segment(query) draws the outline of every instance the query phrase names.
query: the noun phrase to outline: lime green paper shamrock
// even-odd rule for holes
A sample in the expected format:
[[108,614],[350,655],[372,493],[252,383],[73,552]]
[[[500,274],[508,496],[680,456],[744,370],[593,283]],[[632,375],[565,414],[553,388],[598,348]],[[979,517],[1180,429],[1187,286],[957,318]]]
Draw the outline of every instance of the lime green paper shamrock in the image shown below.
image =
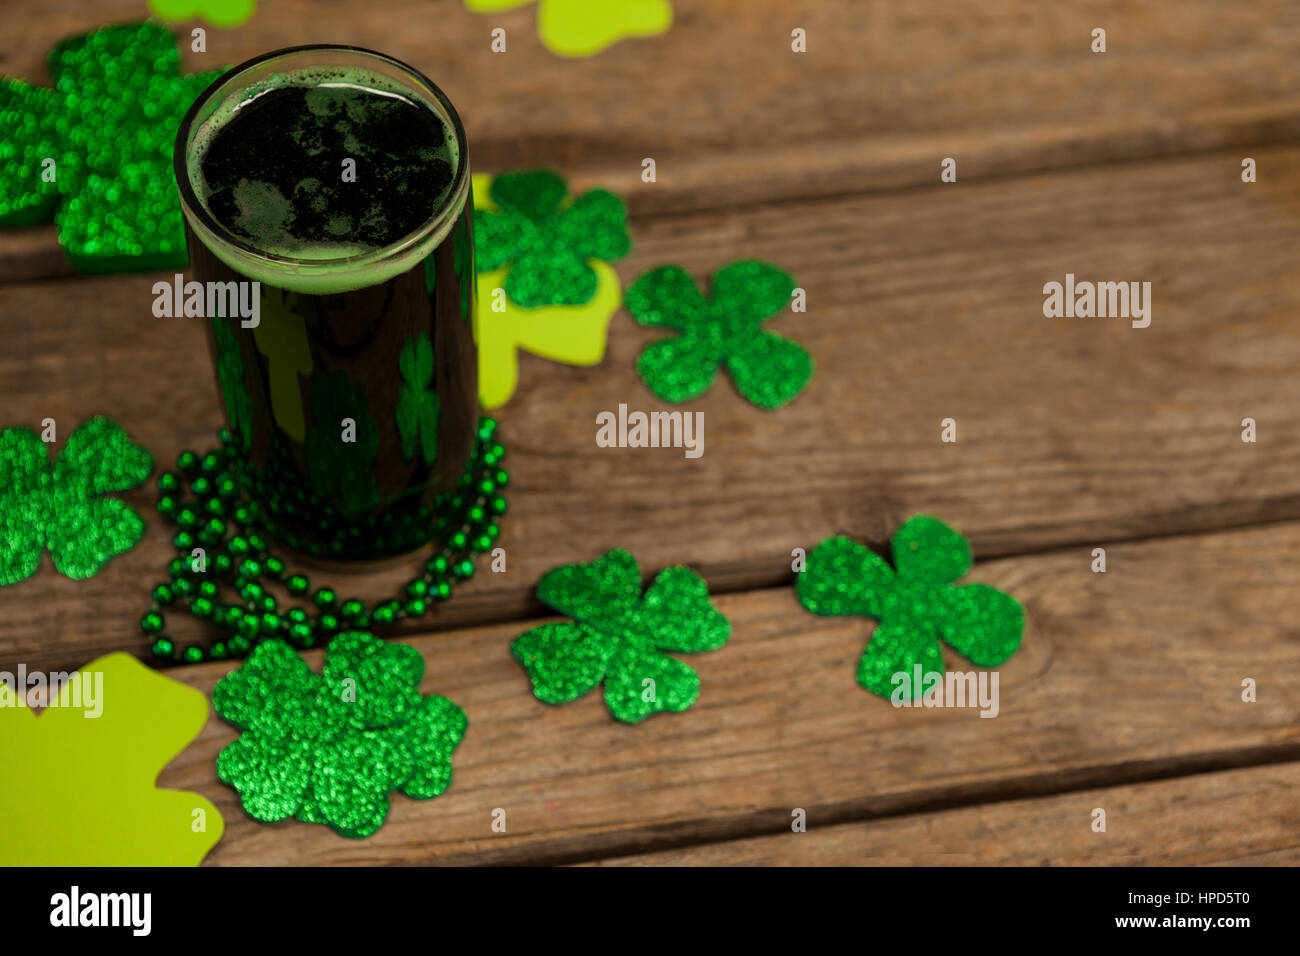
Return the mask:
[[56,568],[70,579],[84,579],[96,574],[107,560],[134,547],[144,534],[144,520],[127,504],[106,494],[135,488],[148,477],[154,462],[148,450],[132,442],[118,424],[102,417],[94,417],[74,431],[52,467],[44,443],[34,431],[22,427],[0,430],[0,587],[27,579],[38,567],[42,550],[48,548]]
[[[625,37],[652,35],[664,32],[671,26],[673,13],[668,0],[539,0],[538,29],[544,45],[557,55],[572,57],[589,57]],[[526,5],[534,0],[466,0],[467,9],[478,12],[498,12]]]
[[892,539],[893,569],[874,552],[841,535],[823,540],[808,556],[805,570],[796,577],[796,592],[806,609],[822,615],[863,615],[880,621],[859,664],[858,679],[864,688],[883,697],[891,697],[899,683],[894,676],[907,675],[902,700],[920,696],[921,688],[911,679],[918,664],[923,675],[944,671],[939,642],[944,641],[977,666],[994,666],[1006,660],[1019,646],[1024,626],[1024,609],[1014,598],[985,584],[951,585],[970,570],[972,559],[970,545],[961,535],[933,517],[918,515],[908,520]]
[[669,402],[684,402],[708,391],[719,367],[725,364],[742,396],[761,408],[773,409],[791,401],[808,382],[813,372],[813,360],[801,346],[760,328],[762,323],[782,310],[790,300],[795,287],[793,279],[779,268],[757,261],[737,261],[714,274],[711,299],[704,299],[687,271],[675,266],[658,267],[637,279],[624,293],[627,309],[641,325],[675,328],[681,335],[651,344],[641,353],[636,368],[651,391]]
[[667,655],[665,651],[692,653],[720,648],[730,636],[730,623],[709,602],[706,583],[687,567],[672,567],[662,571],[642,597],[640,572],[632,555],[618,548],[590,563],[561,566],[543,576],[536,591],[541,600],[575,620],[542,625],[517,637],[510,649],[529,674],[536,698],[547,704],[561,704],[574,700],[604,682],[606,704],[615,719],[634,724],[659,711],[682,712],[699,698],[699,676],[687,665]]
[[0,84],[0,226],[28,226],[53,220],[70,261],[78,271],[99,273],[184,266],[187,256],[172,159],[179,121],[194,99],[221,71],[180,76],[180,57],[171,33],[154,23],[108,27],[55,46],[48,59],[55,87],[47,89],[5,76]]
[[197,866],[222,836],[224,823],[216,807],[199,793],[156,787],[158,773],[199,735],[210,713],[204,694],[145,666],[127,653],[114,653],[88,663],[64,680],[51,676],[44,703],[52,703],[37,716],[7,682],[0,682],[0,765],[21,770],[0,791],[0,867]]
[[474,226],[476,268],[480,273],[510,266],[503,286],[509,299],[527,308],[551,305],[579,305],[589,302],[597,292],[597,277],[587,260],[615,260],[627,254],[631,245],[625,224],[626,212],[621,198],[605,190],[593,189],[565,206],[568,190],[564,180],[553,172],[540,170],[501,174],[491,181],[490,196],[498,210],[476,210]]
[[406,343],[399,356],[399,366],[402,382],[397,401],[395,414],[404,457],[409,460],[415,456],[418,441],[424,463],[431,466],[437,457],[440,402],[437,393],[432,390],[434,374],[434,358],[432,346],[426,334],[419,334]]
[[149,0],[149,7],[159,17],[170,22],[174,22],[198,18],[216,27],[227,28],[239,25],[251,17],[257,5],[257,0]]
[[425,662],[411,646],[384,642],[365,632],[351,631],[336,635],[327,649],[323,674],[317,675],[285,642],[275,639],[259,643],[242,667],[222,679],[213,689],[213,703],[218,714],[244,732],[217,756],[217,778],[237,789],[246,813],[264,823],[295,817],[304,822],[325,823],[344,836],[359,838],[371,835],[386,821],[390,793],[396,789],[415,799],[435,798],[451,785],[451,756],[468,727],[464,712],[447,698],[419,694]]

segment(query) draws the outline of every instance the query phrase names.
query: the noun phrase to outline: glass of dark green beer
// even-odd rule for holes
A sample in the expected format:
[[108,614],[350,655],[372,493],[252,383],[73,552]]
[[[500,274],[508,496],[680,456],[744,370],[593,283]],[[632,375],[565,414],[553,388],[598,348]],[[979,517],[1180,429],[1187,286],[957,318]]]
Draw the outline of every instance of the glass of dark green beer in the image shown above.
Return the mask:
[[181,124],[175,150],[175,169],[183,207],[193,282],[219,285],[218,303],[256,301],[256,309],[220,308],[203,320],[242,484],[259,511],[262,526],[292,550],[334,565],[358,565],[411,553],[455,523],[477,426],[476,352],[473,331],[474,279],[470,177],[464,129],[449,100],[432,82],[406,64],[372,51],[342,46],[308,46],[267,53],[231,70],[200,95]]

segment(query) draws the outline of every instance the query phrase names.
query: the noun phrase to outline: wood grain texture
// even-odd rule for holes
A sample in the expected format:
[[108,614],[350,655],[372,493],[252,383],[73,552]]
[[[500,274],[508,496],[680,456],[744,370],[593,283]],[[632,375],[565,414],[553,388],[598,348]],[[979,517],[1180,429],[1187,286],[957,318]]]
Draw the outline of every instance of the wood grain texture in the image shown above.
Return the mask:
[[[350,0],[275,0],[235,31],[210,30],[206,54],[185,53],[188,69],[209,69],[281,47],[316,42],[340,42],[378,49],[418,66],[445,88],[465,119],[476,169],[493,170],[546,165],[563,169],[578,189],[600,183],[623,192],[636,213],[673,212],[936,183],[942,157],[957,157],[960,181],[967,183],[1044,169],[1295,140],[1300,129],[1300,5],[1282,1],[1223,4],[1214,0],[1181,0],[1174,15],[1168,5],[1109,0],[1048,4],[1035,0],[912,0],[905,4],[836,0],[675,0],[676,24],[666,36],[626,41],[591,59],[567,60],[548,53],[536,38],[534,5],[490,16],[469,13],[458,0],[375,0],[359,10]],[[90,26],[81,0],[10,0],[5,11],[6,35],[24,38],[0,54],[0,73],[47,82],[44,58],[51,45]],[[31,237],[0,233],[0,280],[65,273],[49,228]],[[95,15],[105,23],[140,19],[140,0],[96,0]],[[643,157],[656,158],[659,180],[650,187],[639,179]],[[490,52],[490,30],[499,25],[507,30],[508,53]],[[1108,30],[1108,53],[1091,53],[1091,30]],[[792,28],[807,30],[808,53],[790,52]],[[188,39],[190,22],[176,30]]]
[[[455,757],[455,782],[445,795],[427,803],[395,797],[388,823],[372,838],[354,843],[318,826],[253,824],[214,777],[214,758],[234,732],[213,716],[199,738],[158,778],[161,786],[199,791],[219,805],[227,834],[209,859],[214,864],[573,862],[788,831],[793,807],[805,808],[814,827],[1124,784],[1300,757],[1300,647],[1289,619],[1300,547],[1300,523],[1113,546],[1107,574],[1090,573],[1087,552],[1075,550],[985,562],[970,576],[1016,594],[1026,605],[1028,624],[1022,649],[999,669],[999,716],[982,719],[974,709],[896,709],[855,684],[855,666],[873,626],[863,618],[818,618],[802,610],[789,588],[722,596],[716,602],[733,624],[733,637],[721,651],[687,657],[702,678],[702,697],[692,710],[629,727],[612,721],[598,692],[559,709],[537,703],[506,647],[532,621],[409,639],[427,660],[423,691],[445,694],[466,709],[471,726]],[[228,666],[204,665],[171,674],[207,693]],[[1258,680],[1258,703],[1241,702],[1241,680]],[[508,832],[491,832],[491,813],[506,810]],[[968,671],[969,665],[947,652],[948,667]],[[1228,824],[1244,834],[1254,816]],[[1126,826],[1121,808],[1113,830]]]
[[[1300,862],[1300,804],[1294,795],[1300,786],[1300,763],[1217,772],[1143,784],[1095,789],[1036,799],[994,803],[957,810],[821,828],[812,820],[807,831],[715,843],[684,849],[603,860],[588,865],[633,866],[857,866],[869,865],[968,866],[1190,866],[1295,865]],[[1107,832],[1097,834],[1091,827],[1095,807],[1106,810]]]
[[[809,312],[779,315],[768,327],[803,343],[819,365],[808,390],[785,409],[766,413],[743,402],[725,376],[685,410],[704,413],[705,454],[691,461],[678,449],[597,448],[595,417],[601,410],[664,408],[634,374],[636,355],[660,334],[616,315],[604,363],[581,370],[523,356],[518,394],[499,414],[513,480],[501,544],[509,554],[507,574],[483,573],[418,629],[538,614],[531,590],[545,569],[621,546],[633,551],[647,573],[677,562],[693,564],[721,591],[789,581],[791,552],[839,531],[879,544],[913,512],[936,514],[969,536],[982,557],[1300,517],[1300,340],[1293,334],[1300,289],[1291,254],[1300,235],[1300,150],[1261,151],[1262,182],[1242,185],[1232,155],[1067,172],[981,186],[934,187],[909,193],[632,222],[637,249],[618,269],[625,283],[651,266],[678,261],[700,277],[740,255],[779,262],[808,290]],[[151,316],[151,276],[0,285],[7,348],[0,355],[0,411],[6,424],[59,420],[63,436],[90,414],[108,412],[167,463],[184,447],[208,447],[221,418],[199,323]],[[134,626],[171,553],[167,526],[154,517],[145,542],[88,582],[64,581],[46,563],[33,579],[0,592],[0,661],[74,667],[110,649],[145,648]],[[1122,319],[1046,319],[1041,286],[1066,275],[1153,281],[1153,325],[1134,330]],[[419,567],[411,566],[334,581],[368,600],[387,598]],[[940,421],[957,419],[958,443],[940,443]],[[1241,442],[1241,419],[1258,421],[1259,443]],[[194,622],[175,614],[178,641],[196,634]]]

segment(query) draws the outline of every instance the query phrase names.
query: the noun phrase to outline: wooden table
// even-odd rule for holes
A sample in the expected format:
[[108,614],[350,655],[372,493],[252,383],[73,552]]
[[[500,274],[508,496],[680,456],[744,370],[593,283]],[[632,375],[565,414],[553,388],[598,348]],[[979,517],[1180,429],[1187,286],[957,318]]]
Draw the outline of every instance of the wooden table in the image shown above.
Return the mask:
[[[222,810],[227,830],[208,863],[1294,863],[1300,860],[1300,375],[1300,3],[1044,2],[1037,0],[675,0],[678,21],[666,36],[625,42],[590,60],[560,60],[538,45],[532,8],[483,17],[452,0],[273,0],[235,31],[209,30],[207,55],[186,54],[187,69],[205,69],[299,42],[344,42],[380,49],[422,68],[444,87],[465,118],[477,171],[553,166],[579,190],[602,184],[627,198],[635,250],[616,267],[625,284],[653,265],[680,263],[700,278],[737,257],[765,258],[788,269],[809,294],[806,315],[782,314],[770,327],[804,344],[818,364],[811,386],[785,410],[761,412],[722,381],[688,409],[705,412],[706,453],[596,447],[594,417],[602,409],[663,407],[634,374],[635,356],[659,334],[616,315],[604,364],[584,370],[523,357],[518,394],[499,414],[513,481],[502,539],[509,571],[479,574],[448,604],[399,636],[426,656],[425,690],[454,698],[471,717],[448,793],[428,803],[395,797],[388,822],[372,839],[349,841],[318,825],[253,823],[214,774],[214,756],[235,734],[215,716],[158,783],[202,792]],[[0,235],[0,421],[27,425],[109,414],[167,463],[183,448],[208,448],[221,417],[199,323],[150,315],[152,275],[72,277],[49,228]],[[895,709],[853,681],[871,622],[806,614],[791,590],[790,553],[840,531],[879,548],[911,513],[937,515],[971,538],[979,561],[971,576],[1018,595],[1028,611],[1023,649],[1001,667],[1001,711]],[[704,685],[696,707],[630,728],[611,720],[598,693],[559,709],[537,703],[507,643],[547,614],[532,593],[542,572],[617,547],[633,551],[646,572],[685,562],[705,575],[734,631],[723,650],[690,658]],[[146,541],[87,582],[67,581],[49,566],[0,594],[0,665],[73,668],[114,649],[147,650],[136,624],[172,550],[147,487],[127,496],[150,520]],[[0,71],[47,83],[44,53],[57,39],[95,26],[80,0],[46,0],[7,7]],[[1043,317],[1043,286],[1065,277],[1152,282],[1153,323]],[[412,567],[346,582],[368,600],[388,595]],[[116,22],[140,16],[142,0],[99,0],[94,16]],[[168,671],[206,693],[231,664]],[[489,52],[491,27],[507,28],[509,53]],[[942,158],[957,159],[958,182],[940,183]],[[941,419],[957,420],[958,442],[940,442]],[[807,54],[790,51],[792,28],[807,30]],[[1241,182],[1242,158],[1257,160],[1258,183]],[[656,158],[658,182],[641,182],[642,158]],[[1091,52],[1093,28],[1107,29],[1108,52]],[[1258,681],[1258,702],[1241,701],[1243,678]],[[793,809],[806,810],[808,833],[791,833]],[[1095,807],[1108,810],[1107,833],[1091,831]],[[493,809],[508,811],[507,833],[492,832]],[[1090,570],[1096,547],[1107,550],[1107,573]],[[1241,441],[1245,417],[1257,421],[1258,442]]]

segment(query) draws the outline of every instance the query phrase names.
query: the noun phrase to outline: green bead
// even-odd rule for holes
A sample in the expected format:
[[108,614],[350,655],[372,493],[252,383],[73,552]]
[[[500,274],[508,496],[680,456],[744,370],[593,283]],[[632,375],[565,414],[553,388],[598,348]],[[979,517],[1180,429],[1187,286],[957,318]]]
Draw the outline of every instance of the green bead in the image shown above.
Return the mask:
[[197,587],[200,595],[209,599],[214,598],[218,595],[219,589],[218,585],[214,582],[210,580],[202,580]]
[[210,537],[214,544],[224,538],[227,528],[225,520],[219,517],[213,517],[206,522],[203,529],[204,533]]
[[382,606],[375,609],[372,616],[375,624],[381,626],[391,625],[395,619],[395,614],[391,609],[385,606]]
[[164,636],[154,641],[151,646],[151,650],[156,656],[170,658],[174,650],[174,645],[172,641]]
[[143,616],[140,621],[140,627],[144,634],[151,635],[158,634],[162,629],[164,625],[164,620],[161,614],[151,611]]
[[293,595],[301,595],[306,593],[310,587],[310,583],[306,576],[299,574],[293,574],[286,580],[285,585],[286,589]]
[[185,530],[192,530],[197,524],[198,518],[195,512],[189,506],[179,510],[175,516],[175,520],[179,527]]
[[467,558],[460,561],[453,567],[452,572],[455,577],[463,580],[472,577],[474,570],[474,566],[473,561]]
[[173,539],[173,544],[178,550],[185,551],[189,551],[194,547],[195,539],[189,532],[181,531]]
[[252,520],[252,516],[248,507],[240,505],[235,508],[232,516],[234,521],[241,527],[246,527]]
[[207,474],[214,474],[221,470],[222,463],[222,459],[216,452],[210,452],[204,455],[200,463],[201,470]]
[[341,608],[341,612],[344,618],[354,620],[365,614],[365,607],[364,603],[357,599],[351,599],[344,602]]
[[449,567],[448,559],[443,555],[439,555],[425,563],[426,570],[435,575],[445,575]]
[[286,616],[289,620],[295,624],[306,623],[308,619],[306,611],[301,608],[296,607],[288,610]]
[[268,613],[274,613],[277,609],[278,603],[275,597],[269,594],[266,594],[261,597],[259,604],[263,612]]
[[260,534],[253,533],[248,536],[249,547],[258,552],[266,551],[268,546],[265,540]]
[[169,562],[167,569],[169,576],[173,578],[180,578],[185,574],[186,568],[181,559],[177,558]]
[[228,474],[224,473],[216,478],[215,487],[217,494],[224,498],[228,498],[234,495],[237,491],[238,487],[236,482],[233,477]]
[[496,485],[502,487],[509,485],[509,474],[503,469],[498,469],[493,477]]
[[223,642],[215,642],[209,650],[209,656],[215,660],[224,660],[228,655],[227,645]]
[[494,443],[489,450],[489,452],[494,458],[498,460],[504,456],[506,449],[501,443]]
[[152,599],[161,606],[168,606],[174,601],[175,596],[170,586],[166,584],[161,584],[156,587],[152,593]]
[[451,595],[452,590],[450,582],[445,581],[441,581],[436,584],[431,593],[435,600],[443,601],[447,600]]
[[173,472],[165,472],[160,474],[157,480],[157,486],[160,492],[170,495],[179,491],[181,486],[179,478],[177,474]]
[[491,496],[496,490],[496,485],[494,481],[489,478],[485,478],[479,482],[478,488],[481,494]]
[[466,547],[468,539],[466,534],[462,531],[458,531],[451,536],[449,543],[449,547],[454,551],[461,551]]
[[281,628],[281,622],[278,616],[270,612],[265,612],[260,616],[261,633],[269,635],[274,634]]
[[472,545],[472,549],[477,553],[483,553],[487,551],[491,548],[493,541],[492,537],[487,534],[483,534],[474,539]]
[[324,632],[329,633],[336,631],[339,627],[339,623],[338,618],[331,614],[325,613],[320,616],[318,620],[318,628]]
[[426,602],[418,598],[413,598],[404,605],[405,614],[409,617],[416,618],[423,616],[426,612]]
[[476,505],[468,511],[468,519],[471,523],[476,524],[480,523],[485,517],[485,513],[483,508],[477,505]]
[[207,477],[198,477],[191,484],[191,491],[197,498],[205,498],[211,494],[212,490],[212,483]]
[[242,555],[248,553],[249,549],[249,542],[247,538],[241,535],[238,535],[231,538],[228,546],[231,553],[235,555]]
[[191,601],[190,610],[193,615],[198,618],[206,618],[210,617],[213,611],[213,607],[212,603],[209,599],[202,597],[198,597]]
[[317,590],[313,596],[313,601],[316,606],[323,609],[328,608],[332,608],[337,602],[337,593],[330,588],[324,587]]
[[491,503],[491,509],[494,514],[501,515],[505,514],[507,510],[507,502],[505,498],[499,496],[494,498]]
[[274,556],[268,556],[264,562],[266,573],[274,577],[279,578],[283,573],[285,569],[284,561]]
[[188,475],[196,471],[199,465],[199,458],[194,452],[186,450],[180,453],[177,459],[177,467],[183,473]]
[[500,526],[494,523],[489,523],[485,529],[485,533],[491,540],[495,541],[500,535]]
[[190,645],[185,649],[184,658],[188,663],[197,663],[201,661],[203,657],[202,649],[195,645]]
[[311,629],[306,623],[294,624],[289,631],[291,638],[297,642],[306,645],[313,643],[313,637]]
[[250,649],[250,642],[248,638],[242,635],[237,635],[229,640],[229,647],[231,652],[237,655],[245,653]]
[[173,588],[177,596],[182,597],[191,595],[195,589],[194,583],[187,578],[182,577],[176,579]]
[[[226,509],[224,502],[219,498],[211,498],[206,502],[205,509],[210,515],[217,516],[224,516]],[[220,526],[221,531],[224,535],[225,526],[224,521]]]
[[248,579],[256,579],[262,574],[262,564],[253,558],[246,558],[240,562],[237,568],[237,574],[241,577]]
[[227,574],[233,566],[233,562],[230,556],[224,552],[219,552],[213,559],[213,567],[216,573],[223,575]]
[[426,596],[428,592],[428,584],[422,579],[415,579],[407,583],[405,590],[407,595],[412,598],[422,598]]
[[260,620],[256,617],[252,615],[246,615],[236,622],[236,631],[242,636],[249,639],[256,637],[260,633],[261,627]]
[[167,517],[174,517],[178,509],[178,503],[176,499],[170,495],[165,495],[160,497],[157,503],[157,509],[160,515]]

